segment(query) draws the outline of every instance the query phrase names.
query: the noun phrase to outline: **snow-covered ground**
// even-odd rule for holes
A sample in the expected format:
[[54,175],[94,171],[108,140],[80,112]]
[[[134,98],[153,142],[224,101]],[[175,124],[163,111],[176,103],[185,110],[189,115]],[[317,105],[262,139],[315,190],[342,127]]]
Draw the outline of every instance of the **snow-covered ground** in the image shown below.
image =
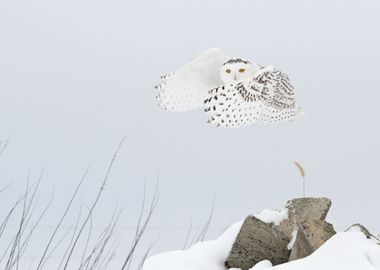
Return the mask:
[[331,238],[323,245],[311,255],[303,259],[280,265],[274,267],[271,269],[280,270],[319,270],[323,269],[334,270],[369,270],[380,269],[380,246],[365,237],[364,234],[358,231],[351,231],[349,232],[339,232]]
[[148,258],[144,265],[144,270],[225,270],[224,263],[229,253],[243,222],[238,222],[229,227],[222,235],[215,240],[202,242],[198,243],[186,250],[175,251],[162,253]]
[[[311,255],[303,259],[279,265],[273,267],[269,261],[263,261],[255,265],[252,270],[266,269],[281,270],[366,270],[371,270],[380,269],[380,246],[375,243],[375,241],[366,238],[364,234],[357,230],[352,230],[345,232],[339,232],[329,240]],[[224,263],[243,222],[239,222],[234,224],[219,237],[215,240],[198,243],[187,250],[175,251],[163,253],[153,256],[146,261],[144,265],[144,270],[225,270]],[[265,213],[265,217],[269,212]],[[277,216],[279,220],[281,216]]]

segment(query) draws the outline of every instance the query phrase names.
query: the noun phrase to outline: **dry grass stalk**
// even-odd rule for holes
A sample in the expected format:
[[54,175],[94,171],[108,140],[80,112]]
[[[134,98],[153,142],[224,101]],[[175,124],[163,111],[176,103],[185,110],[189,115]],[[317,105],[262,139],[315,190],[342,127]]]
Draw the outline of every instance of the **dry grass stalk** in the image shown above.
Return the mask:
[[303,167],[299,162],[295,161],[294,163],[298,169],[302,178],[303,186],[303,197],[307,196],[306,195],[306,188],[305,175],[305,171]]

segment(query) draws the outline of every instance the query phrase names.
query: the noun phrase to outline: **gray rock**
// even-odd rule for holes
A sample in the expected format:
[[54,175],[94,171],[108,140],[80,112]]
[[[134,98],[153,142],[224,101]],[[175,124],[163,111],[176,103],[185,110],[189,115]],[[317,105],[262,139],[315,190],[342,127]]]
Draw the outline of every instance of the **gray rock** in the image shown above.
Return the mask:
[[300,259],[305,257],[311,254],[316,250],[335,234],[336,234],[332,224],[322,220],[308,220],[299,225],[296,238],[290,255],[289,261]]
[[[332,225],[324,221],[331,205],[331,200],[324,198],[297,198],[287,202],[288,218],[284,220],[278,225],[266,223],[253,216],[248,216],[244,222],[225,264],[227,268],[239,268],[246,270],[251,268],[260,261],[265,260],[269,260],[274,265],[288,262],[289,256],[292,261],[309,255],[318,248],[333,235],[335,231]],[[288,250],[288,244],[292,237],[292,233],[299,227],[292,252]]]
[[298,198],[288,201],[286,208],[288,209],[288,215],[291,222],[299,224],[307,220],[325,220],[328,212],[331,206],[331,200],[327,198],[321,197],[323,198]]
[[243,224],[225,264],[227,268],[240,268],[243,270],[247,270],[253,267],[257,263],[263,260],[269,260],[274,265],[275,265],[287,262],[289,257],[290,252],[287,248],[288,238],[279,231],[278,231],[270,224],[268,224],[252,216],[248,216],[245,220]]
[[297,198],[287,202],[288,215],[288,219],[285,220],[278,225],[277,229],[282,232],[290,239],[293,231],[298,228],[298,226],[308,220],[325,220],[326,217],[331,205],[331,200],[327,198]]
[[308,220],[301,224],[306,237],[314,251],[316,250],[335,234],[336,234],[336,232],[332,224],[329,223],[323,220]]
[[305,233],[303,230],[302,226],[299,226],[296,237],[289,259],[289,261],[291,261],[303,258],[308,256],[313,253],[313,249],[310,244],[306,237]]
[[354,224],[345,231],[349,231],[356,230],[362,232],[366,237],[366,238],[371,240],[380,245],[380,238],[370,233],[368,229],[362,225],[360,224]]

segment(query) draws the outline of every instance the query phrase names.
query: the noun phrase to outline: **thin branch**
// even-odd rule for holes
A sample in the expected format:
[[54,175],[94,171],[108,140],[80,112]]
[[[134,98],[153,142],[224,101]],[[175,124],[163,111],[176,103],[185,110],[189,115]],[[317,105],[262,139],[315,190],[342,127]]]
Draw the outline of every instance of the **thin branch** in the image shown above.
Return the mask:
[[[0,226],[0,240],[3,233],[4,231],[10,218],[14,211],[20,203],[24,200],[24,196],[23,196],[19,199],[18,199],[6,216],[3,221],[1,225]],[[0,261],[1,263],[1,259]]]
[[[12,269],[16,263],[16,269],[18,269],[18,264],[22,246],[20,246],[22,236],[25,231],[26,227],[30,220],[31,214],[30,212],[34,203],[35,197],[41,181],[44,172],[42,169],[41,173],[29,200],[28,201],[29,188],[30,176],[30,172],[28,172],[27,179],[27,183],[24,196],[22,213],[21,218],[19,224],[18,230],[14,239],[5,269],[8,270]],[[15,256],[17,250],[17,256]],[[34,208],[31,212],[33,213]]]
[[[45,215],[47,211],[50,207],[53,200],[53,193],[48,203],[43,210],[37,219],[37,220],[30,230],[30,231],[21,245],[16,258],[17,261],[17,263],[25,251],[33,234],[33,233],[37,227],[40,223],[42,219]],[[14,266],[14,263],[13,264]]]
[[[111,219],[108,224],[108,225],[102,232],[98,238],[98,241],[89,256],[80,264],[79,269],[83,269],[84,266],[86,267],[84,269],[94,269],[97,262],[100,258],[104,251],[106,245],[113,234],[114,229],[119,218],[121,211],[116,217],[117,207],[118,206],[116,206],[113,214]],[[94,258],[92,265],[91,262],[91,261],[94,255],[95,256],[95,260]]]
[[98,268],[99,269],[107,269],[108,266],[111,261],[114,257],[116,253],[115,252],[116,249],[119,245],[121,241],[121,240],[117,238],[119,237],[115,237],[115,238],[110,248],[104,257],[103,260],[100,264]]
[[43,262],[41,266],[41,270],[42,269],[47,261],[52,255],[55,251],[62,243],[63,241],[67,236],[72,229],[72,226],[70,226],[65,232],[62,236],[57,242],[53,248],[51,250],[46,256],[44,261]]
[[90,165],[85,171],[85,172],[75,190],[64,212],[50,237],[48,242],[41,257],[37,267],[36,270],[40,270],[46,255],[50,247],[50,246],[54,239],[56,234],[58,231],[63,221],[67,215],[76,196],[78,192],[84,181],[85,180],[90,168]]
[[[144,178],[143,193],[142,204],[140,208],[140,211],[138,220],[135,233],[134,239],[135,241],[138,237],[140,231],[140,227],[142,222],[142,218],[144,213],[145,208],[146,196],[146,182]],[[134,253],[133,251],[132,252],[129,259],[128,266],[125,268],[129,269],[133,259]],[[135,242],[136,241],[132,242],[131,251],[132,249],[133,250],[134,243],[135,245]]]
[[189,227],[186,237],[183,247],[183,249],[186,249],[188,241],[192,231],[192,225],[193,227],[192,222],[191,220]]
[[69,253],[69,255],[67,259],[63,269],[67,269],[70,259],[75,249],[77,243],[83,231],[83,230],[87,223],[101,196],[106,185],[114,163],[118,155],[118,153],[122,146],[125,140],[125,136],[119,144],[116,150],[110,163],[106,174],[104,178],[100,189],[97,195],[95,200],[92,205],[90,210],[86,218],[81,227],[72,247]]
[[119,214],[115,217],[117,218],[111,217],[115,220],[111,220],[109,225],[105,232],[106,232],[106,236],[103,242],[101,243],[100,248],[93,261],[89,269],[92,270],[94,270],[98,268],[99,267],[97,267],[109,241],[113,235],[115,228],[120,216],[121,212],[119,210]]
[[10,138],[8,137],[6,141],[4,142],[6,143],[2,143],[0,140],[0,156],[1,156],[7,147],[9,143]]
[[86,241],[84,250],[83,251],[82,257],[80,265],[82,265],[84,261],[85,256],[87,252],[88,247],[90,240],[92,232],[93,223],[92,222],[92,215],[90,218],[89,229],[89,233],[88,233]]
[[144,255],[137,268],[137,270],[141,270],[141,269],[143,266],[147,258],[150,253],[151,249],[155,246],[159,239],[161,234],[161,231],[160,233],[154,242],[150,244],[148,248],[145,252]]
[[61,260],[59,265],[58,266],[58,270],[60,269],[63,264],[66,257],[66,256],[70,250],[70,249],[75,238],[76,232],[79,226],[79,224],[82,212],[82,202],[81,202],[78,216],[76,220],[76,221],[73,232],[72,236],[69,243]]
[[196,239],[192,244],[194,244],[198,242],[204,241],[205,238],[211,222],[213,216],[215,204],[215,197],[213,200],[212,206],[209,217],[203,228]]
[[0,195],[2,193],[7,189],[14,183],[12,182],[8,183],[7,185],[0,189]]
[[133,255],[136,248],[140,241],[142,236],[144,233],[153,213],[155,208],[157,205],[159,196],[158,189],[158,181],[157,181],[153,196],[147,216],[139,232],[133,242],[132,248],[131,249],[127,255],[122,266],[121,270],[123,270],[128,266],[127,270],[128,269],[129,269],[130,264],[129,263]]

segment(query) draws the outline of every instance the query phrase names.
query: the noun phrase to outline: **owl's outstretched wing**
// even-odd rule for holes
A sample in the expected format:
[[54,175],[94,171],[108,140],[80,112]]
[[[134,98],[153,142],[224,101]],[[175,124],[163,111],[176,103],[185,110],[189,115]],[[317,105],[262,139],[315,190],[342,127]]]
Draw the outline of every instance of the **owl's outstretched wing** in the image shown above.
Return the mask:
[[221,127],[235,128],[245,126],[254,123],[272,123],[295,119],[303,110],[295,103],[294,90],[287,75],[276,69],[274,69],[271,65],[260,70],[253,78],[237,83],[216,88],[210,91],[204,102],[206,112],[212,114],[208,122]]
[[267,98],[263,100],[263,105],[260,115],[260,121],[263,123],[272,123],[288,121],[295,119],[299,115],[303,114],[303,110],[296,102],[294,91],[294,88],[290,81],[289,77],[284,73],[279,70],[273,70],[272,72],[264,73],[263,76],[270,86],[272,90],[270,94]]
[[228,57],[219,49],[210,49],[196,55],[191,61],[180,68],[175,72],[161,77],[161,82],[155,87],[159,92],[157,97],[160,105],[169,111],[178,111],[176,112],[186,111],[202,107],[203,101],[206,97],[209,90],[220,86],[223,84],[219,74],[223,63],[227,61]]
[[290,81],[289,77],[284,73],[279,70],[269,66],[262,70],[253,80],[248,82],[247,85],[243,83],[240,87],[240,91],[239,92],[246,101],[255,101],[255,95],[258,95],[257,99],[262,103],[258,121],[262,123],[273,123],[287,121],[295,119],[298,115],[304,113],[298,104],[297,104],[295,99],[294,88]]

